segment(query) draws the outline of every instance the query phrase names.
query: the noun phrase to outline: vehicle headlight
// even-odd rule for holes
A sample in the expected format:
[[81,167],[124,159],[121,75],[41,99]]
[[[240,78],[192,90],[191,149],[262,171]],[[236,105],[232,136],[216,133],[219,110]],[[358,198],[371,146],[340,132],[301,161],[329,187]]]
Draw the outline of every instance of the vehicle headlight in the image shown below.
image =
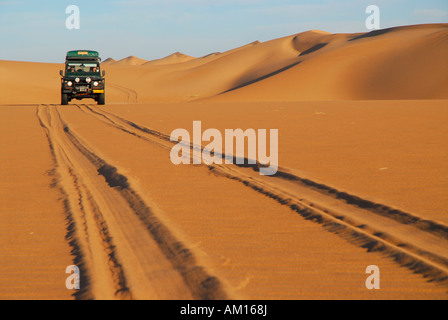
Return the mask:
[[98,86],[99,84],[96,80],[93,84],[94,86]]
[[91,78],[89,77],[87,77],[86,80],[87,83],[90,83],[91,82]]
[[80,82],[80,78],[76,77],[78,78],[75,78],[75,82],[77,83]]
[[70,81],[68,81],[67,84],[68,86],[72,86],[73,83]]

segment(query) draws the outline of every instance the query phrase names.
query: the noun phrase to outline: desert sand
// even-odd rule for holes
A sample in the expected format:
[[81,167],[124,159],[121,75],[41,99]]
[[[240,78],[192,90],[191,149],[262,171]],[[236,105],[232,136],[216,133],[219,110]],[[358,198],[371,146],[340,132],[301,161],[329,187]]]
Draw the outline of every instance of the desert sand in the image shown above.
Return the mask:
[[[264,42],[253,42],[241,47],[196,58],[179,52],[151,61],[133,56],[105,60],[101,66],[106,70],[106,106],[97,106],[93,100],[72,100],[68,106],[60,106],[60,63],[41,63],[0,60],[1,165],[0,228],[0,299],[425,299],[448,299],[448,128],[448,23],[391,28],[363,34],[335,34],[314,30]],[[200,120],[204,129],[279,129],[279,167],[276,176],[260,176],[257,165],[216,164],[174,165],[170,160],[170,132],[181,127],[191,132],[194,120]],[[67,290],[65,268],[74,264],[81,268],[81,290]],[[381,290],[366,290],[366,266],[377,265],[381,272]]]

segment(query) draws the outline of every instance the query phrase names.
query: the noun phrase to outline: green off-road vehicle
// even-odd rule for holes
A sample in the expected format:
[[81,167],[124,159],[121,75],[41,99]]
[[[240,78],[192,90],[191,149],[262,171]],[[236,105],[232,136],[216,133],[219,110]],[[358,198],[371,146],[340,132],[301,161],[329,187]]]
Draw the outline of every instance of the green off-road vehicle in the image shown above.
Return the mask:
[[86,50],[67,51],[65,66],[65,76],[63,70],[60,70],[61,80],[61,104],[66,105],[73,99],[93,98],[100,105],[105,104],[105,71],[100,72],[100,58],[98,52]]

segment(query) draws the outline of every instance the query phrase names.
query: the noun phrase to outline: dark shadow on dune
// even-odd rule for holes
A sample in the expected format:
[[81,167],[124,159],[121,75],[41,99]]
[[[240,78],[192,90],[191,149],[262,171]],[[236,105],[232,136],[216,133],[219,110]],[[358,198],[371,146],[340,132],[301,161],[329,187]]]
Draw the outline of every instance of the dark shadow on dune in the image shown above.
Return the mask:
[[223,94],[252,84],[268,78],[287,70],[297,65],[303,61],[299,61],[284,67],[273,72],[263,76],[249,81],[244,83],[225,91],[220,93],[221,94]]
[[326,46],[329,43],[319,43],[305,51],[304,51],[298,56],[303,56],[309,54],[318,50]]
[[391,32],[391,31],[396,28],[385,28],[387,29],[374,30],[370,32],[359,35],[352,38],[347,41],[354,41],[359,39],[373,37],[385,34]]
[[221,54],[221,52],[215,52],[208,54],[201,57],[199,58],[205,58],[215,55]]
[[120,190],[124,189],[129,187],[129,185],[126,177],[118,173],[117,172],[116,168],[111,166],[107,164],[103,164],[97,171],[99,174],[105,177],[106,181],[110,187],[119,187]]

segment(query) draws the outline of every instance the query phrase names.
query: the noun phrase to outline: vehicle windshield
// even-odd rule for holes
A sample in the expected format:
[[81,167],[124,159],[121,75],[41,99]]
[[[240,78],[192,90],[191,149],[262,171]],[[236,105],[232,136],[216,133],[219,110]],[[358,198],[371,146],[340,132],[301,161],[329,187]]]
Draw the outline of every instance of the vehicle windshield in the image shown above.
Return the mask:
[[91,62],[68,62],[66,66],[66,74],[75,74],[80,75],[84,74],[93,75],[100,75],[100,70],[99,63]]

